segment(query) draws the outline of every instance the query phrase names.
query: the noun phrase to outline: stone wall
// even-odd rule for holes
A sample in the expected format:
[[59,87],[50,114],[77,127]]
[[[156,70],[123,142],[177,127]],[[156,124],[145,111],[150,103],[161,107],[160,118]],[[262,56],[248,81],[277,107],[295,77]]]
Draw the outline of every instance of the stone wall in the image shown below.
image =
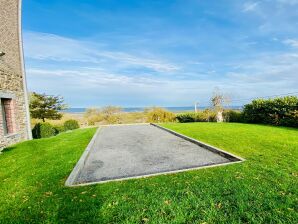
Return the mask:
[[20,8],[21,1],[17,0],[0,0],[0,52],[4,52],[5,56],[0,56],[0,99],[12,99],[6,109],[10,110],[7,117],[11,123],[10,131],[13,130],[13,133],[7,134],[4,133],[3,109],[0,110],[0,149],[11,144],[27,139],[31,139],[28,111],[28,101],[23,61],[22,43],[20,29]]

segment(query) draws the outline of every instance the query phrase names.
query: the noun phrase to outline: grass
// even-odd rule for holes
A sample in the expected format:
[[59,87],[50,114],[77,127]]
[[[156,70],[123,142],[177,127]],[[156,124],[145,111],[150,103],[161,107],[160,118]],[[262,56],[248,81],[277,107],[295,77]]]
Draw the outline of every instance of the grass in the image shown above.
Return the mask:
[[298,203],[298,129],[242,124],[190,123],[188,124],[163,124],[169,128],[221,148],[245,158],[245,162],[231,165],[155,177],[81,187],[70,188],[64,187],[64,182],[94,133],[96,129],[83,129],[61,134],[52,138],[29,141],[8,148],[0,156],[0,223],[130,223],[298,223],[297,207]]

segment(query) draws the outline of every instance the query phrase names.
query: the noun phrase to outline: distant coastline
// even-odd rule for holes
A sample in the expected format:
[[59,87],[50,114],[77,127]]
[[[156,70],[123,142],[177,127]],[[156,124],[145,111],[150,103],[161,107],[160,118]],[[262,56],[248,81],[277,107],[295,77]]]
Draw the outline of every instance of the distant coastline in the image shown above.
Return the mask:
[[[187,106],[183,107],[162,107],[172,112],[189,112],[194,111],[194,106]],[[121,111],[126,112],[141,112],[145,110],[147,108],[151,108],[149,107],[125,107],[121,109],[123,110]],[[89,108],[70,108],[64,111],[62,112],[69,113],[83,113]],[[240,106],[231,106],[228,108],[235,109],[242,109],[242,107]],[[207,108],[209,107],[199,107],[198,109],[202,110]]]

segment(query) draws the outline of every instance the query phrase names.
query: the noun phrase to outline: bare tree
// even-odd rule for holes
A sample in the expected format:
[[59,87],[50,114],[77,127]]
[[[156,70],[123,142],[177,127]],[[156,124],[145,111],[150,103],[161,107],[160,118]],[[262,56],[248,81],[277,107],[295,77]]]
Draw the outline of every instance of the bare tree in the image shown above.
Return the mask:
[[222,122],[224,121],[223,117],[224,105],[228,103],[229,103],[230,100],[229,97],[222,92],[221,92],[219,88],[216,87],[214,90],[213,95],[211,99],[212,105],[216,113],[216,118],[217,122]]

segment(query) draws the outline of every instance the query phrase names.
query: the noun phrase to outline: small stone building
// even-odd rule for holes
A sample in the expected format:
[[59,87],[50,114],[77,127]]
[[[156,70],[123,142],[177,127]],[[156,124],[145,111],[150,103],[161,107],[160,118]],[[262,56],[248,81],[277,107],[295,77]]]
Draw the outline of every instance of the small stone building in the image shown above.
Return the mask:
[[0,150],[9,145],[31,138],[30,118],[28,106],[28,98],[25,73],[24,68],[21,28],[21,0],[0,0],[0,102],[1,100],[0,109]]

